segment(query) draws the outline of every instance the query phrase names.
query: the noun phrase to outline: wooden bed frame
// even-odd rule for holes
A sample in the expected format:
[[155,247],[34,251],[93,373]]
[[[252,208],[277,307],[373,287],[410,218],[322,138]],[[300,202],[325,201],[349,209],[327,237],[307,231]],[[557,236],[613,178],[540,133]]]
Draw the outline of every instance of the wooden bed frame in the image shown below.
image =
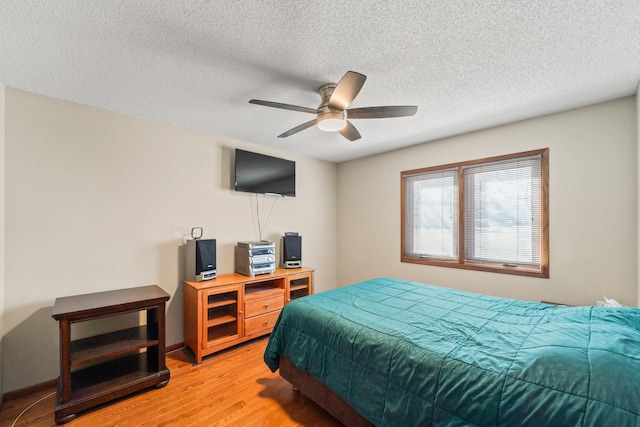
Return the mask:
[[280,375],[306,396],[332,415],[346,426],[353,427],[368,427],[375,426],[361,415],[325,385],[308,373],[298,369],[285,357],[281,355],[279,359],[280,363],[279,367]]

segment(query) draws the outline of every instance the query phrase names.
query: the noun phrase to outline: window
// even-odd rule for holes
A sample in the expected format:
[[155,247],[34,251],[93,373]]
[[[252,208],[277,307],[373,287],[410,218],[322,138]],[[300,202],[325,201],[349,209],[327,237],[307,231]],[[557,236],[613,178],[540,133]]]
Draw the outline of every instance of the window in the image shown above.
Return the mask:
[[548,187],[548,148],[505,156],[402,172],[402,262],[407,262],[549,278]]

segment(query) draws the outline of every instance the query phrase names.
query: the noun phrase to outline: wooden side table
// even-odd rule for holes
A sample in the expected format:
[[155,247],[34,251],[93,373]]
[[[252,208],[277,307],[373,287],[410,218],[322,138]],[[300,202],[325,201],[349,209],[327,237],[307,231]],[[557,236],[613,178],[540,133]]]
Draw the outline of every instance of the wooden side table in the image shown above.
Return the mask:
[[[165,362],[165,305],[171,296],[156,285],[57,298],[51,316],[59,322],[60,344],[60,376],[58,380],[55,420],[59,424],[66,423],[75,417],[79,412],[149,387],[162,387],[168,383],[170,375]],[[135,327],[71,341],[71,327],[73,323],[146,310],[146,324]]]

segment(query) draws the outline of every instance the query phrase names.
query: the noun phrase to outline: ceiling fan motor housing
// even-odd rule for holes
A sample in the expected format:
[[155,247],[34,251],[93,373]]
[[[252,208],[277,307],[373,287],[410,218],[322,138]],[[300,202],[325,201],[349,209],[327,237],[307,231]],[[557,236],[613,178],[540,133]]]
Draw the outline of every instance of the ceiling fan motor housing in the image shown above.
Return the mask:
[[345,110],[341,110],[330,108],[328,104],[332,94],[337,84],[329,83],[331,84],[326,84],[320,87],[319,92],[322,99],[317,111],[317,116],[318,126],[321,130],[328,131],[337,131],[343,129],[346,125],[347,115]]

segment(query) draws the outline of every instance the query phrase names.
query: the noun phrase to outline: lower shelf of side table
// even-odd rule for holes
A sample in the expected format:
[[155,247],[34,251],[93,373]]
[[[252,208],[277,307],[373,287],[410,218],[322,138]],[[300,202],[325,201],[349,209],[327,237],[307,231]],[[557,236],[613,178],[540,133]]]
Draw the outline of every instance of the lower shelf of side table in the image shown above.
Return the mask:
[[69,421],[77,413],[98,405],[153,386],[162,387],[168,383],[171,374],[168,369],[157,371],[148,366],[148,356],[145,352],[122,357],[72,372],[71,377],[71,402],[64,404],[56,405],[56,421],[60,423]]

